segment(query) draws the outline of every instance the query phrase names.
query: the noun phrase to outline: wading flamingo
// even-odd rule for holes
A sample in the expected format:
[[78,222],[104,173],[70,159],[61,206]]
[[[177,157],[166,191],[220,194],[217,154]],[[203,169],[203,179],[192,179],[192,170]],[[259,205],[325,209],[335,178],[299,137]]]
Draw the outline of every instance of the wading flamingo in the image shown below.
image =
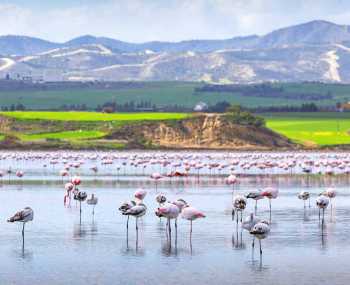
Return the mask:
[[257,222],[250,231],[250,235],[251,234],[256,238],[259,240],[260,254],[260,258],[262,255],[262,247],[261,240],[266,238],[268,235],[270,231],[270,228],[268,224],[264,222]]
[[95,207],[96,206],[98,202],[98,198],[94,195],[96,194],[91,194],[91,197],[87,199],[87,203],[88,205],[92,205],[93,207],[92,215],[94,215],[94,211]]
[[10,223],[17,222],[21,222],[22,224],[22,245],[24,249],[24,234],[25,224],[30,221],[32,221],[34,217],[34,213],[32,209],[29,207],[25,207],[24,209],[19,211],[13,216],[8,219],[7,222],[12,222]]

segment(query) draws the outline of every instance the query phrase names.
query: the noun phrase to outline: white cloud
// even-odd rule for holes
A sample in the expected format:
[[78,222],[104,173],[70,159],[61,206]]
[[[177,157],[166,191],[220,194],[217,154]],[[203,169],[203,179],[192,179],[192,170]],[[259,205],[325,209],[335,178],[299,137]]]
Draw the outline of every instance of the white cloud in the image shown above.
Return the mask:
[[64,41],[80,35],[87,34],[112,37],[128,41],[139,42],[153,40],[165,40],[174,41],[201,38],[225,38],[239,35],[256,34],[264,34],[274,29],[315,19],[326,19],[345,23],[349,18],[345,11],[350,9],[350,1],[340,0],[296,0],[292,1],[278,0],[106,0],[91,4],[86,3],[79,6],[71,4],[58,8],[53,5],[40,8],[10,4],[0,4],[0,34],[17,34],[35,36],[56,41]]

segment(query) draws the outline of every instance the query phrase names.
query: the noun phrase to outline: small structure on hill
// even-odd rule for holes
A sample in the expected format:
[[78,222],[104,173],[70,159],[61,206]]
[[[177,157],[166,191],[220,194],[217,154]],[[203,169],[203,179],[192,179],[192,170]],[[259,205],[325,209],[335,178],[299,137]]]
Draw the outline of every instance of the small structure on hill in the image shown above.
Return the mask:
[[196,104],[193,110],[196,112],[203,112],[208,110],[208,106],[207,104],[203,102],[200,102]]

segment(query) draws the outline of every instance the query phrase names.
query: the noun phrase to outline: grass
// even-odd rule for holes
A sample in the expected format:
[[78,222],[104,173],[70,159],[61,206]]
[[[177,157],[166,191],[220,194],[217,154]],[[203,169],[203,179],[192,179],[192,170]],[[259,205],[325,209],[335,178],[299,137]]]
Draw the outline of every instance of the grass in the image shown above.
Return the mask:
[[117,113],[109,114],[105,113],[89,112],[37,112],[16,111],[14,112],[0,112],[0,114],[22,120],[42,120],[65,121],[78,121],[82,122],[95,121],[133,121],[156,120],[166,120],[183,119],[190,116],[190,114],[180,113]]
[[[239,104],[246,107],[269,106],[280,106],[288,105],[299,106],[304,103],[309,103],[312,101],[277,98],[265,98],[250,96],[245,96],[239,93],[221,92],[196,93],[195,88],[201,86],[203,83],[193,82],[145,82],[143,88],[132,86],[126,88],[111,90],[81,89],[73,90],[47,90],[35,91],[31,90],[23,91],[0,91],[0,106],[9,106],[21,103],[28,109],[35,109],[39,110],[50,109],[58,109],[63,105],[84,104],[91,109],[95,109],[98,105],[102,105],[106,102],[116,101],[119,105],[133,100],[136,104],[142,101],[149,101],[159,107],[166,105],[177,105],[192,108],[200,101],[204,101],[211,106],[220,101],[226,101],[232,104]],[[334,97],[332,100],[320,100],[315,102],[317,105],[322,106],[334,105],[338,102],[348,101],[350,98],[350,85],[340,84],[300,83],[276,83],[277,86],[282,86],[285,92],[296,92],[300,94],[312,93],[325,94],[331,92]]]
[[328,146],[333,145],[339,145],[350,144],[350,113],[283,113],[273,113],[265,116],[267,127],[286,136],[296,142],[308,145]]
[[45,140],[49,139],[66,140],[80,140],[97,139],[102,137],[105,136],[105,132],[95,131],[85,131],[80,130],[76,131],[56,132],[51,133],[31,134],[24,134],[18,135],[19,138],[24,141]]

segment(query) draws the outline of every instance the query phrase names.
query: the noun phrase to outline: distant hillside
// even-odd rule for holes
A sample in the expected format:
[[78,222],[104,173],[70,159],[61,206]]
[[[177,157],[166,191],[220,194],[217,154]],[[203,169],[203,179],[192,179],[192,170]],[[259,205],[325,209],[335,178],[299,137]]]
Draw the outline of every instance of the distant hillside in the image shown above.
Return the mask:
[[256,83],[270,81],[286,82],[311,81],[350,83],[350,26],[340,25],[324,21],[314,21],[307,23],[280,29],[263,36],[250,36],[219,40],[193,40],[178,42],[160,42],[130,43],[110,38],[87,35],[76,38],[64,43],[54,43],[34,38],[18,36],[0,36],[0,78],[8,74],[13,78],[29,77],[35,80],[42,79],[48,81],[92,81],[96,80],[111,81],[203,81],[213,83]]

